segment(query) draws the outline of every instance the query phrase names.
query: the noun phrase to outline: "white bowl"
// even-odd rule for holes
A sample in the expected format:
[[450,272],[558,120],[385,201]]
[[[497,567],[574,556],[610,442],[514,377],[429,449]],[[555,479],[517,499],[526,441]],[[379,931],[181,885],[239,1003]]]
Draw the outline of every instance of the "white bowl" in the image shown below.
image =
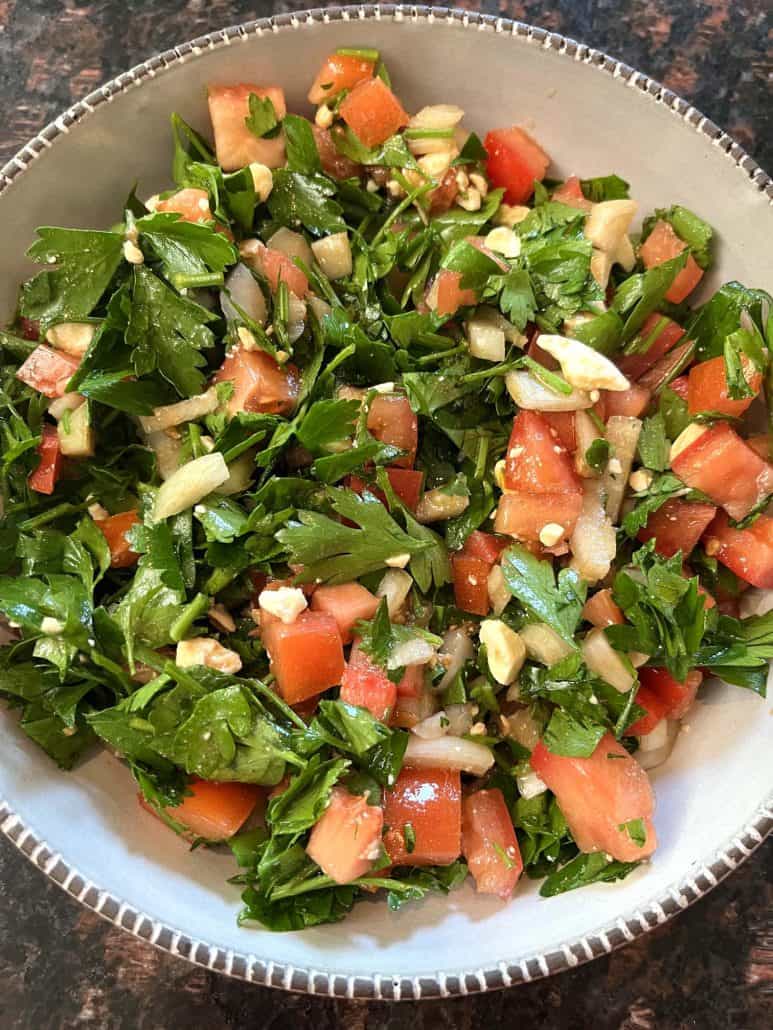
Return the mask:
[[[18,729],[13,716],[3,712],[4,751],[0,772],[0,827],[39,867],[87,906],[162,948],[233,976],[290,989],[351,997],[416,998],[480,991],[548,975],[608,951],[669,918],[705,892],[754,849],[773,826],[773,726],[770,703],[740,689],[718,685],[705,688],[669,763],[654,775],[658,804],[656,822],[660,845],[653,861],[620,884],[596,886],[544,901],[527,881],[509,905],[475,895],[471,887],[391,914],[383,902],[362,902],[343,923],[285,935],[237,927],[238,891],[225,882],[235,869],[229,856],[188,849],[139,807],[129,775],[106,753],[63,775]],[[21,255],[38,225],[107,226],[120,216],[120,202],[137,176],[145,195],[168,186],[171,157],[169,115],[172,110],[206,130],[206,82],[277,81],[286,89],[290,109],[304,110],[307,84],[322,58],[335,46],[378,46],[384,53],[401,97],[410,110],[431,102],[457,102],[468,112],[467,121],[474,128],[528,121],[560,173],[621,173],[644,210],[679,202],[694,208],[715,226],[720,242],[708,289],[734,277],[752,286],[770,286],[773,183],[741,149],[689,105],[646,77],[586,46],[513,22],[459,12],[362,7],[280,17],[218,32],[151,59],[78,103],[27,145],[0,173],[0,318],[12,316],[18,283],[33,271]]]

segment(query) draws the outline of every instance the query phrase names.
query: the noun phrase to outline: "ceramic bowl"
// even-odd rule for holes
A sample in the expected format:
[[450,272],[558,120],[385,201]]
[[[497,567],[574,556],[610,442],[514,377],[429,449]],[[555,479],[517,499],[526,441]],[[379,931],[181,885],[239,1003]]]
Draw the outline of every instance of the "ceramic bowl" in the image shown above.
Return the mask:
[[[254,982],[325,995],[398,999],[464,994],[532,980],[576,965],[631,940],[679,912],[745,859],[773,826],[773,726],[770,703],[740,689],[717,684],[704,689],[669,762],[656,772],[658,850],[653,860],[620,884],[597,886],[544,901],[527,881],[510,904],[475,895],[471,887],[391,914],[383,902],[364,902],[341,924],[284,935],[237,927],[238,891],[225,882],[234,869],[231,857],[188,848],[137,805],[131,778],[115,760],[103,752],[70,774],[60,774],[3,712],[3,758],[0,769],[0,823],[5,834],[37,865],[78,900],[134,934],[189,960]],[[337,46],[380,47],[408,110],[441,100],[462,105],[474,129],[516,122],[528,124],[553,158],[556,174],[617,172],[630,182],[643,211],[677,202],[693,207],[716,227],[719,256],[706,289],[732,278],[768,288],[772,283],[773,183],[741,149],[692,107],[647,77],[579,43],[510,21],[422,7],[380,9],[368,6],[279,17],[224,30],[169,51],[128,72],[75,105],[35,138],[0,173],[0,320],[12,316],[17,283],[33,271],[22,255],[38,224],[105,227],[119,217],[121,200],[137,177],[146,196],[170,184],[169,113],[174,110],[207,132],[206,82],[277,81],[286,89],[290,109],[306,110],[304,95],[320,59]]]

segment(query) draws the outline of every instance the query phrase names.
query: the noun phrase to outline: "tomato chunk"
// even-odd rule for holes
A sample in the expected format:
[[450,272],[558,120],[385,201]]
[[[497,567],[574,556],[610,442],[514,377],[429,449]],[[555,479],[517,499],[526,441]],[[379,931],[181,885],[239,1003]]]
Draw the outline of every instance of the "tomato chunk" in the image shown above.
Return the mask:
[[672,470],[685,484],[705,494],[715,503],[725,509],[732,519],[741,520],[773,493],[773,467],[757,455],[726,422],[713,425],[676,456],[672,463]]
[[582,190],[581,184],[579,179],[576,175],[572,175],[558,188],[552,193],[552,199],[569,206],[588,212],[592,209],[593,203],[586,198]]
[[[532,752],[531,761],[532,768],[555,795],[575,841],[582,852],[606,852],[619,861],[633,861],[651,855],[658,845],[651,817],[654,811],[654,797],[647,774],[638,763],[608,732],[601,739],[592,756],[585,758],[574,758],[552,754],[541,740]],[[624,823],[640,819],[644,821],[646,839],[641,847],[632,839],[624,827]]]
[[407,397],[396,394],[382,394],[374,397],[369,410],[367,420],[368,431],[379,441],[400,448],[408,453],[395,459],[391,464],[398,467],[411,468],[414,462],[418,445],[418,420],[410,405]]
[[339,884],[349,883],[366,874],[381,853],[381,837],[383,822],[383,813],[380,807],[370,805],[364,796],[350,794],[345,788],[337,786],[332,789],[329,805],[312,830],[306,852],[326,874]]
[[523,869],[523,864],[514,828],[502,792],[497,789],[475,791],[464,799],[462,809],[462,851],[479,893],[493,894],[505,901],[509,899],[513,892]]
[[[659,219],[640,249],[640,256],[647,270],[674,258],[685,250],[687,245],[676,233],[670,223]],[[685,267],[679,272],[665,296],[666,300],[676,304],[680,303],[690,294],[700,281],[703,275],[703,271],[690,253]]]
[[536,494],[547,494],[559,492],[581,493],[581,484],[570,455],[558,438],[558,434],[540,413],[521,410],[515,418],[507,449],[504,479],[507,489]]
[[478,530],[473,530],[466,539],[462,551],[466,556],[479,558],[491,565],[499,561],[501,554],[511,544],[508,539]]
[[390,681],[384,670],[371,661],[367,655],[357,648],[353,648],[341,681],[340,699],[349,704],[368,709],[375,718],[382,722],[388,722],[395,705],[397,696],[397,685]]
[[97,526],[104,536],[110,549],[111,559],[111,567],[116,568],[130,567],[137,562],[139,555],[132,550],[126,536],[127,531],[140,522],[137,511],[133,509],[96,521]]
[[689,377],[686,375],[682,375],[673,380],[669,384],[669,388],[682,400],[687,401],[689,392]]
[[243,83],[231,86],[209,86],[208,91],[209,110],[214,134],[217,161],[224,171],[235,171],[254,162],[261,163],[271,168],[278,168],[284,163],[285,155],[284,137],[281,132],[273,139],[256,137],[247,126],[245,119],[249,116],[249,98],[251,94],[271,100],[278,120],[284,118],[286,107],[284,92],[279,86],[262,87],[257,85]]
[[331,130],[319,128],[316,124],[311,126],[313,132],[323,171],[334,178],[341,180],[357,176],[361,168],[359,164],[346,157],[338,151]]
[[626,732],[634,736],[641,736],[649,734],[660,722],[667,715],[668,707],[658,694],[641,683],[635,696],[635,703],[644,710],[645,714],[633,723]]
[[36,449],[40,459],[37,468],[29,475],[28,480],[29,487],[36,492],[49,495],[53,493],[57,481],[61,473],[63,460],[57,429],[45,423],[42,428],[41,442]]
[[771,438],[766,434],[758,434],[747,438],[746,443],[750,447],[764,460],[770,460],[771,454]]
[[451,556],[451,562],[454,588],[455,604],[462,610],[474,614],[485,616],[490,611],[490,603],[487,582],[491,564],[481,558],[469,556],[460,552]]
[[[664,708],[663,716],[669,718],[680,718],[684,716],[692,704],[703,678],[702,673],[697,670],[690,671],[683,682],[675,680],[665,669],[644,667],[639,672],[640,685],[639,692],[644,689],[658,697],[660,703]],[[639,694],[635,701],[639,703]]]
[[403,677],[397,685],[397,692],[398,698],[403,697],[419,698],[423,695],[425,687],[425,676],[426,666],[422,665],[415,665],[406,667]]
[[517,205],[524,204],[533,194],[535,180],[541,181],[545,177],[550,161],[549,157],[530,135],[520,128],[514,127],[492,130],[487,134],[484,144],[488,157],[486,165],[488,177],[493,187],[505,187],[504,199],[508,204]]
[[744,530],[730,527],[727,515],[720,511],[707,530],[704,539],[704,545],[708,553],[746,582],[759,588],[773,589],[773,518],[762,514]]
[[155,211],[163,213],[176,213],[180,215],[182,220],[188,222],[196,224],[204,223],[214,220],[210,209],[209,196],[208,192],[204,189],[188,187],[180,190],[168,197],[157,201],[155,207]]
[[577,446],[576,421],[574,412],[547,412],[542,414],[542,417],[555,432],[559,441],[567,451],[574,452]]
[[744,375],[753,395],[747,398],[733,399],[729,396],[724,357],[720,356],[697,364],[691,369],[688,379],[688,409],[691,415],[703,412],[713,412],[739,418],[749,407],[760,390],[762,383],[762,375],[754,369],[749,360],[742,356]]
[[381,78],[372,78],[356,85],[340,105],[339,112],[341,117],[365,146],[372,148],[382,143],[400,129],[408,124],[409,117],[396,96]]
[[293,366],[279,366],[273,357],[264,351],[248,351],[238,346],[231,351],[214,377],[214,383],[230,381],[235,385],[227,406],[228,412],[233,415],[241,411],[277,414],[288,414],[293,410],[298,396],[299,382]]
[[582,611],[582,617],[597,627],[604,628],[608,626],[624,624],[625,620],[624,614],[612,597],[612,592],[608,587],[598,591],[587,600]]
[[501,496],[495,518],[494,529],[499,533],[508,534],[523,542],[538,542],[540,532],[545,525],[553,523],[561,526],[563,530],[562,539],[567,539],[573,531],[582,509],[583,498],[581,492],[557,492],[534,494],[519,490],[506,492]]
[[603,394],[605,405],[605,419],[614,416],[640,417],[648,408],[651,400],[651,391],[642,385],[634,383],[627,390],[619,391],[608,391]]
[[256,261],[262,268],[263,273],[268,281],[272,293],[276,293],[282,281],[286,283],[288,290],[301,299],[305,297],[309,290],[309,286],[307,277],[288,255],[269,247],[260,251]]
[[355,55],[334,54],[328,56],[323,63],[308,93],[307,100],[315,106],[335,97],[344,90],[350,90],[361,82],[373,78],[375,62]]
[[351,643],[353,626],[360,620],[372,619],[379,605],[379,599],[359,583],[352,582],[339,585],[317,587],[311,599],[311,609],[317,611],[324,612],[333,616],[344,644]]
[[61,397],[67,390],[67,385],[79,366],[80,359],[54,349],[42,343],[32,351],[15,373],[17,379],[51,399]]
[[299,615],[293,623],[285,624],[278,620],[261,620],[261,636],[270,660],[270,666],[282,698],[290,704],[296,704],[340,683],[345,667],[342,643],[335,618],[327,613],[307,611]]
[[671,557],[680,550],[686,559],[693,550],[716,513],[716,506],[697,502],[690,502],[675,498],[667,501],[649,516],[646,526],[639,531],[638,539],[643,542],[655,539],[655,551],[666,557]]
[[[386,850],[393,865],[427,866],[452,864],[459,856],[461,849],[461,784],[459,771],[402,768],[393,789],[384,792],[384,822],[386,829],[384,840]],[[405,828],[409,823],[412,828],[415,847],[411,850],[405,836]]]
[[255,785],[233,782],[216,782],[193,778],[189,784],[190,795],[185,796],[179,806],[164,809],[172,819],[186,827],[194,837],[214,841],[226,840],[238,831],[253,811],[261,795],[261,788]]
[[406,506],[413,513],[417,508],[422,491],[424,476],[422,472],[412,469],[390,468],[386,470],[389,481],[396,495]]
[[477,301],[477,293],[471,288],[461,288],[462,274],[448,269],[441,269],[438,273],[426,296],[426,300],[428,307],[440,316],[453,316],[459,308],[474,305]]
[[685,334],[685,330],[675,322],[658,312],[654,312],[646,319],[639,332],[641,339],[649,344],[643,352],[623,356],[618,363],[621,370],[631,381],[635,381],[675,346]]

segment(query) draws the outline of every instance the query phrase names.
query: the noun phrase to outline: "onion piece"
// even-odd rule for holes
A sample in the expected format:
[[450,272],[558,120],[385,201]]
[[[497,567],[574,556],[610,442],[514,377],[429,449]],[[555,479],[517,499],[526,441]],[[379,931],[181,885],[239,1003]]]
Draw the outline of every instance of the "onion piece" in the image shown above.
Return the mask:
[[543,623],[526,624],[519,630],[519,634],[526,648],[529,657],[549,667],[555,664],[572,653],[572,647],[549,626]]
[[383,577],[376,591],[376,596],[380,598],[385,597],[387,601],[388,614],[392,617],[398,613],[405,601],[413,585],[413,579],[409,574],[399,569],[389,569]]
[[523,798],[528,799],[535,797],[547,791],[547,786],[534,771],[530,771],[524,774],[516,776],[516,783],[520,794]]
[[513,400],[521,409],[552,412],[572,411],[590,408],[593,404],[588,393],[574,388],[569,395],[556,392],[544,385],[527,371],[513,371],[508,373],[505,378],[506,387]]
[[387,663],[387,670],[392,671],[404,667],[426,664],[435,654],[435,650],[429,642],[418,637],[403,642],[394,647],[389,656]]
[[494,753],[485,746],[466,739],[447,735],[435,740],[422,740],[413,735],[409,739],[405,754],[405,764],[411,767],[457,770],[478,776],[485,774],[494,764]]
[[186,463],[168,478],[158,490],[153,511],[153,521],[160,521],[177,514],[192,506],[212,492],[229,478],[228,467],[221,453],[216,451]]
[[606,512],[613,523],[617,521],[634,459],[643,422],[638,418],[626,416],[611,416],[607,423],[606,435],[613,457],[608,464],[601,483],[606,496]]
[[539,741],[541,736],[540,728],[528,708],[522,707],[509,715],[501,717],[501,727],[505,735],[513,739],[526,749],[532,751]]
[[586,457],[587,452],[595,440],[604,438],[596,424],[586,411],[577,411],[574,418],[577,443],[575,453],[574,462],[576,470],[582,478],[597,478],[599,474],[587,464]]
[[254,452],[250,451],[238,457],[228,465],[229,476],[227,480],[215,489],[215,493],[226,496],[231,496],[244,492],[250,485],[256,470]]
[[412,728],[411,732],[423,740],[436,740],[446,735],[449,729],[449,723],[445,711],[441,710],[424,719]]
[[182,423],[197,420],[215,411],[220,403],[216,387],[212,387],[200,395],[168,405],[156,408],[151,416],[139,416],[139,421],[142,429],[145,434],[174,427]]
[[311,267],[313,259],[312,251],[310,246],[303,235],[286,227],[280,227],[267,241],[268,248],[281,253],[291,259],[299,258],[307,267]]
[[751,588],[742,594],[739,602],[740,618],[746,618],[752,616],[760,616],[768,614],[773,608],[773,590],[769,589]]
[[441,488],[437,488],[424,493],[420,499],[415,514],[416,520],[423,524],[454,518],[462,514],[469,506],[469,497],[464,495],[450,494],[446,492]]
[[472,710],[474,705],[467,703],[446,705],[445,712],[448,723],[447,731],[448,735],[460,737],[469,733],[474,722]]
[[146,434],[146,442],[155,454],[158,471],[162,480],[166,481],[178,470],[181,445],[179,440],[171,437],[164,431],[159,430]]
[[572,553],[571,565],[591,586],[601,580],[608,574],[616,553],[616,533],[611,521],[605,511],[603,500],[603,487],[600,480],[587,480],[584,486],[583,507],[569,542]]
[[458,627],[447,631],[444,636],[438,655],[442,659],[446,670],[443,676],[435,686],[434,691],[439,693],[448,688],[467,662],[473,657],[474,649],[470,636],[463,630]]
[[300,299],[290,292],[288,306],[289,310],[288,325],[288,336],[290,343],[295,343],[300,337],[304,331],[306,315],[306,305],[304,301]]
[[614,649],[607,638],[603,629],[595,628],[588,633],[581,646],[585,662],[589,669],[597,674],[606,682],[622,693],[629,691],[635,682],[635,676],[625,663],[621,654]]
[[220,305],[226,319],[236,321],[243,321],[243,317],[237,309],[237,307],[254,322],[264,326],[267,318],[267,307],[265,298],[260,286],[244,263],[238,263],[225,279],[225,289],[220,291]]
[[650,734],[644,735],[639,738],[639,747],[633,756],[645,770],[651,770],[661,765],[669,758],[675,744],[679,731],[679,721],[672,719],[663,719]]

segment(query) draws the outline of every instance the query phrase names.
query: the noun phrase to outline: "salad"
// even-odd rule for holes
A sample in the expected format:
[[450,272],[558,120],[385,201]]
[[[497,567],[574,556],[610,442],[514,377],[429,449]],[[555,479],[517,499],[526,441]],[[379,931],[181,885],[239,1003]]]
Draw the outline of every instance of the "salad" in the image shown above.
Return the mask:
[[548,154],[523,127],[491,128],[482,139],[464,127],[464,110],[446,102],[406,112],[378,51],[343,49],[327,57],[308,94],[314,119],[289,113],[279,85],[208,86],[213,142],[174,114],[170,188],[145,200],[132,188],[109,230],[41,227],[28,255],[43,268],[21,288],[16,318],[0,335],[2,463],[0,694],[18,711],[21,729],[66,770],[101,746],[116,756],[115,777],[134,777],[141,806],[194,845],[231,847],[244,920],[287,931],[342,919],[358,900],[384,892],[392,909],[473,878],[477,890],[516,904],[521,875],[540,879],[543,897],[627,875],[657,850],[651,770],[664,762],[706,676],[764,694],[773,641],[773,468],[764,410],[773,400],[773,324],[768,293],[732,281],[690,303],[712,261],[713,229],[681,204],[642,213],[620,176],[556,178]]

